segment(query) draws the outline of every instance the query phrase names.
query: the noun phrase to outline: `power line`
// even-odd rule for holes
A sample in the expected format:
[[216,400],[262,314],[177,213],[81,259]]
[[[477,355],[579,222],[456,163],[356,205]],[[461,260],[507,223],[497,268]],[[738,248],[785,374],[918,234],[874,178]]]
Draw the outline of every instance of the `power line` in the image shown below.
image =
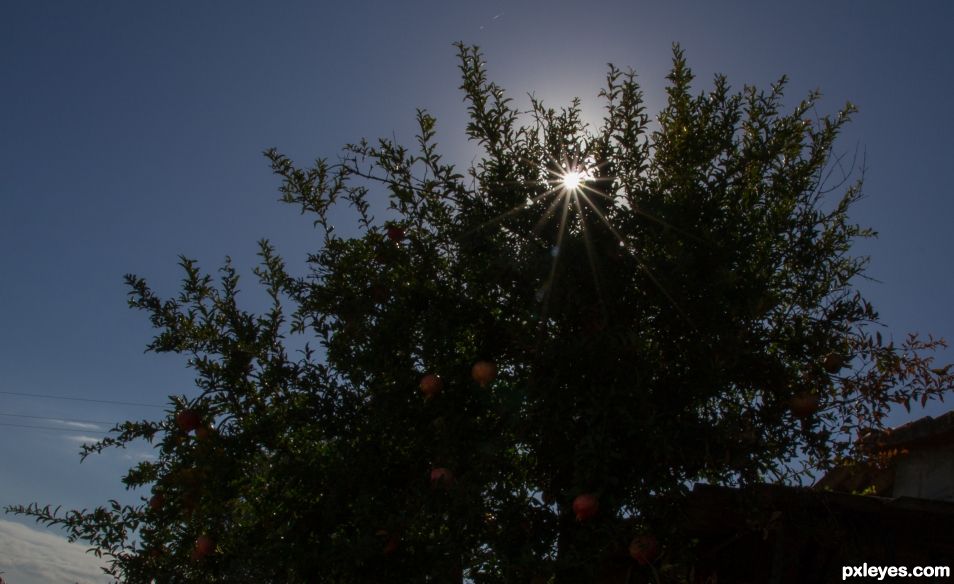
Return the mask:
[[109,400],[51,395],[43,394],[38,394],[22,392],[0,391],[0,394],[2,394],[37,398],[54,399],[88,402],[109,404],[133,406],[163,408],[163,405],[135,402],[130,402]]

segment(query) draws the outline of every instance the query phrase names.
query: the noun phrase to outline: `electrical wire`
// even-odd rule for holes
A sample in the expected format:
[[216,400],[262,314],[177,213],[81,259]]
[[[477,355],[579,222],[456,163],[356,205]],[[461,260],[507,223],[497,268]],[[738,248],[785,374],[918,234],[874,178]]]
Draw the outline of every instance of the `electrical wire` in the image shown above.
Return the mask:
[[163,408],[163,405],[153,404],[138,402],[130,402],[109,400],[75,397],[28,393],[24,392],[0,391],[0,394],[37,398],[66,400],[108,404],[145,407]]

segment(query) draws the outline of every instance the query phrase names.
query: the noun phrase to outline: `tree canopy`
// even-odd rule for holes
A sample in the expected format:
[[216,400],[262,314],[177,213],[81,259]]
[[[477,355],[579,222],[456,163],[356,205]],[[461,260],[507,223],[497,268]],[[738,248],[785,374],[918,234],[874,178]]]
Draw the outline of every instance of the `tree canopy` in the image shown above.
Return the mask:
[[[151,488],[140,506],[111,505],[62,515],[36,505],[12,509],[60,526],[111,559],[112,574],[121,582],[381,582],[570,583],[599,581],[607,557],[628,555],[634,582],[684,579],[693,549],[678,521],[681,503],[695,482],[736,485],[759,482],[798,483],[806,475],[853,457],[859,431],[880,427],[892,406],[941,397],[954,380],[948,368],[935,368],[929,353],[944,341],[911,335],[898,344],[882,337],[878,313],[856,288],[867,261],[851,252],[856,239],[874,234],[850,222],[849,209],[862,195],[861,177],[844,171],[834,143],[855,110],[850,104],[830,116],[817,113],[818,93],[786,108],[783,78],[767,89],[733,90],[722,75],[698,93],[682,51],[675,46],[663,111],[651,119],[635,74],[610,65],[601,95],[606,107],[598,129],[585,125],[579,100],[557,111],[532,98],[525,112],[489,80],[478,48],[458,45],[468,138],[480,145],[482,155],[464,175],[440,156],[433,117],[419,110],[416,142],[410,149],[388,139],[347,145],[339,159],[300,167],[274,149],[266,152],[285,201],[312,217],[323,239],[304,276],[292,276],[272,244],[262,241],[256,277],[272,299],[272,308],[257,315],[238,306],[238,271],[226,262],[217,279],[183,257],[184,282],[179,296],[163,300],[139,277],[127,276],[132,307],[146,311],[157,331],[149,350],[185,354],[196,374],[197,397],[174,396],[164,419],[126,422],[82,456],[144,438],[155,445],[157,458],[136,464],[122,480],[126,488]],[[335,231],[331,214],[352,211],[359,233],[348,238]],[[288,348],[293,336],[309,342],[298,354]],[[374,209],[386,194],[387,209]]]

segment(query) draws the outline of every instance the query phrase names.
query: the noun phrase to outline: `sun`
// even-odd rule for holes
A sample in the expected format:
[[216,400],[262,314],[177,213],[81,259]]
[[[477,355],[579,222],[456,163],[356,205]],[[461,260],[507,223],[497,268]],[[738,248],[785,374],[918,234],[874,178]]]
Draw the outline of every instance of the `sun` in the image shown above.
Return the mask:
[[592,194],[596,192],[587,184],[595,179],[595,162],[592,157],[588,157],[581,163],[565,161],[557,171],[549,171],[552,179],[548,182],[564,195],[583,195],[585,190]]
[[563,190],[569,192],[573,192],[579,189],[581,184],[585,179],[584,173],[577,171],[569,171],[562,175],[561,182]]

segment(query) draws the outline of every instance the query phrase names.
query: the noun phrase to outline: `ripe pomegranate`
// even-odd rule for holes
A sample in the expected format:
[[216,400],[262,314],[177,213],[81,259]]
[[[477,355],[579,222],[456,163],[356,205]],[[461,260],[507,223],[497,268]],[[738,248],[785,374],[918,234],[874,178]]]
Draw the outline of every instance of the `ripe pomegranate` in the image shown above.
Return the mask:
[[399,243],[404,239],[406,235],[405,231],[400,227],[395,225],[391,225],[387,227],[387,236],[392,242]]
[[454,479],[453,474],[450,470],[444,467],[434,467],[430,473],[430,480],[432,487],[438,487],[447,488],[452,484]]
[[430,373],[425,375],[421,378],[419,386],[426,399],[430,399],[440,393],[443,388],[443,381],[438,375]]
[[186,433],[188,433],[198,428],[201,424],[201,417],[197,411],[190,409],[182,409],[176,416],[176,422],[180,430]]
[[633,539],[628,548],[629,555],[640,565],[647,565],[653,562],[658,554],[659,548],[657,540],[651,535],[639,535]]
[[598,499],[596,495],[589,493],[585,493],[577,496],[573,501],[572,508],[577,520],[581,522],[586,521],[592,518],[598,513],[599,505]]
[[400,543],[400,539],[395,535],[389,535],[385,544],[382,550],[383,554],[387,556],[391,555],[396,552],[399,547]]
[[495,379],[497,374],[496,366],[493,362],[482,360],[475,363],[472,368],[472,377],[481,387],[485,387]]
[[157,493],[150,499],[148,504],[150,509],[154,512],[160,511],[164,505],[165,499],[164,495],[160,493]]
[[843,369],[845,362],[844,358],[840,355],[836,353],[830,353],[823,359],[823,366],[826,371],[831,374],[836,374]]
[[210,438],[214,435],[215,430],[211,424],[200,424],[195,430],[195,435],[196,439],[200,441],[204,441]]
[[193,556],[196,559],[201,559],[213,554],[215,550],[216,543],[214,539],[207,534],[201,534],[196,540]]
[[804,391],[791,398],[789,402],[789,408],[794,416],[800,418],[805,418],[813,414],[818,411],[820,404],[819,395],[806,391]]

